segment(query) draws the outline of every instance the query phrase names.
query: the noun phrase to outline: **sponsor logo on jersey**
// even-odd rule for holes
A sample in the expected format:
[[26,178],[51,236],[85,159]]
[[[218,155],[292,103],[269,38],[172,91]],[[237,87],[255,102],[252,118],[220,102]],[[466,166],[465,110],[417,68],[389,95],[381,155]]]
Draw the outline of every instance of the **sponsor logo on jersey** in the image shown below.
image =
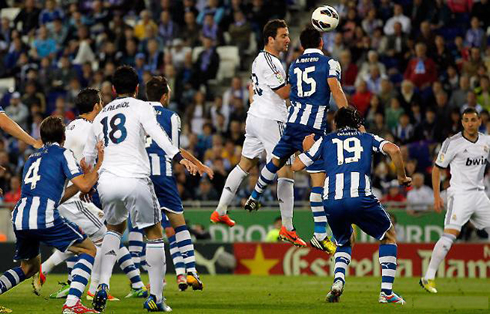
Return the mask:
[[475,166],[481,165],[485,165],[487,162],[487,158],[483,157],[475,158],[467,158],[466,165],[466,166],[470,166],[477,165]]

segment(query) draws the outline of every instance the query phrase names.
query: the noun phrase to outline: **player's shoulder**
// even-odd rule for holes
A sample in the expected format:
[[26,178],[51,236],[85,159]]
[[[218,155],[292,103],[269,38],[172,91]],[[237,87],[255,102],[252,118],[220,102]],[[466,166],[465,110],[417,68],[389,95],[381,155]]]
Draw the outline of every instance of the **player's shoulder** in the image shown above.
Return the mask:
[[71,131],[75,129],[89,127],[92,125],[92,122],[87,120],[83,118],[77,118],[69,123],[66,127],[67,132],[68,131]]
[[271,70],[275,73],[278,73],[283,67],[280,59],[268,52],[264,50],[263,50],[259,52],[259,53],[255,60],[257,61],[256,65],[262,68]]

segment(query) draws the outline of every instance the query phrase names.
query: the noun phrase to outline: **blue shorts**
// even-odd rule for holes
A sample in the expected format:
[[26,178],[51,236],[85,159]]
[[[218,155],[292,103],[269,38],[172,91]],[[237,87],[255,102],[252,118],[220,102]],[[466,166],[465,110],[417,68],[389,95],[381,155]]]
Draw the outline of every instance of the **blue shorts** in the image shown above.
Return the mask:
[[[287,124],[284,132],[279,141],[274,148],[272,155],[277,158],[282,159],[286,159],[293,155],[298,151],[303,152],[302,144],[305,137],[315,132],[315,140],[317,140],[324,135],[324,132],[319,130],[306,129],[305,127],[292,124]],[[323,158],[315,161],[312,165],[306,167],[307,172],[312,173],[325,172],[324,167]]]
[[153,183],[156,195],[160,204],[160,208],[178,214],[183,213],[183,207],[177,187],[177,183],[174,176],[152,176],[150,177]]
[[171,226],[170,222],[165,213],[162,213],[162,219],[161,223],[163,229],[172,227]]
[[354,224],[356,225],[367,234],[378,240],[382,240],[387,232],[392,226],[390,217],[379,202],[374,196],[363,196],[355,198],[348,198],[337,200],[328,199],[323,201],[323,205],[325,210],[329,225],[336,240],[338,246],[342,246],[349,242],[353,230],[351,225]]
[[46,229],[26,230],[14,230],[17,239],[16,244],[16,251],[14,260],[28,260],[40,255],[40,243],[44,243],[44,244],[55,248],[64,253],[68,248],[74,244],[83,242],[88,236],[75,224],[64,219],[60,219],[63,221],[57,223],[52,227]]

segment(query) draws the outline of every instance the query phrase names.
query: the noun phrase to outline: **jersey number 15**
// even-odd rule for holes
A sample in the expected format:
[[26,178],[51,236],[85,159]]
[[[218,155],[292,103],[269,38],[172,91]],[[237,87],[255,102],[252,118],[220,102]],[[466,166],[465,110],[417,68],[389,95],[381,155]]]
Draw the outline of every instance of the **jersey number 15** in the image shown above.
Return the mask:
[[[315,66],[312,66],[305,68],[303,72],[300,68],[295,68],[294,70],[294,74],[296,74],[297,82],[297,96],[300,97],[308,97],[312,95],[316,92],[316,82],[312,77],[308,77],[310,73],[315,71]],[[304,91],[303,88],[303,83],[304,83],[310,86],[310,90],[308,91]]]

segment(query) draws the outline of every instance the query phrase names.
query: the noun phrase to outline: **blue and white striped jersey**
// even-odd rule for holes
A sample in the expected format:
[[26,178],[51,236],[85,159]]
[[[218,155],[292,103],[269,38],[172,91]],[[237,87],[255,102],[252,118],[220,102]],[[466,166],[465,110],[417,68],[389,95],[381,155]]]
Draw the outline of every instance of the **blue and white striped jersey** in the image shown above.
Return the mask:
[[316,160],[320,158],[324,159],[324,168],[326,175],[323,198],[338,200],[344,198],[353,198],[361,196],[368,196],[372,195],[371,183],[370,179],[371,175],[372,154],[380,152],[385,154],[382,148],[388,142],[380,137],[369,133],[363,133],[353,129],[342,129],[324,136],[315,142],[310,150],[298,156],[304,164],[308,166],[312,164]]
[[12,220],[15,230],[21,230],[44,229],[54,226],[57,221],[61,221],[61,217],[58,212],[57,208],[64,192],[67,181],[83,174],[77,163],[72,151],[64,148],[56,144],[51,144],[45,145],[30,156],[25,164],[22,177],[21,198],[14,208],[12,215]]
[[324,56],[322,51],[318,49],[306,49],[303,54],[290,66],[289,73],[289,82],[291,86],[290,100],[291,100],[287,122],[289,124],[297,124],[305,126],[314,130],[326,130],[326,114],[329,108],[331,93],[327,79],[333,77],[340,80],[341,74],[341,68],[339,63],[332,58]]
[[[173,111],[166,108],[159,102],[148,102],[152,105],[156,112],[158,123],[162,128],[171,138],[171,142],[175,147],[180,148],[180,144],[181,122],[179,116]],[[146,149],[150,159],[151,176],[157,176],[161,175],[168,176],[172,176],[172,158],[166,155],[166,153],[148,136],[147,138]]]

